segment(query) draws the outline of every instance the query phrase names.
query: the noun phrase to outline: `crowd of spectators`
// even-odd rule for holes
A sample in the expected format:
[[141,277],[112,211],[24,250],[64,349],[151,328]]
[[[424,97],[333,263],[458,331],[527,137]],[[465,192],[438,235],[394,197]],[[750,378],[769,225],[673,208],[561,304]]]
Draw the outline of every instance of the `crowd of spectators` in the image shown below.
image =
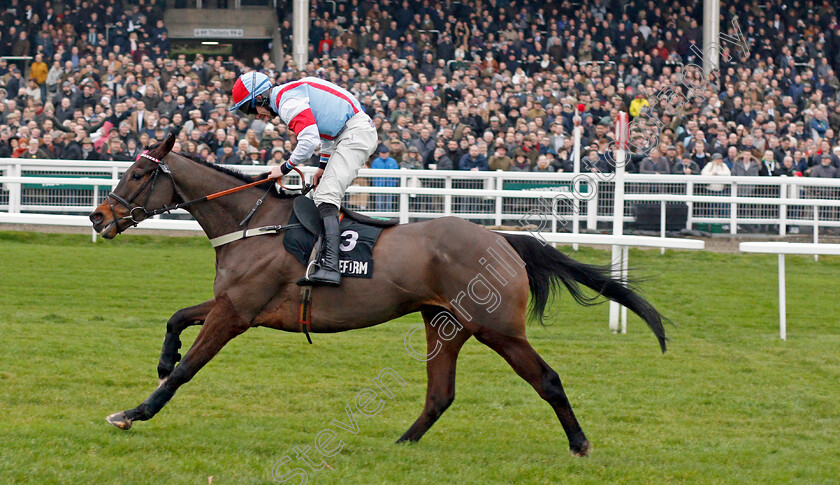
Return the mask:
[[[380,132],[381,146],[370,163],[391,168],[559,172],[572,170],[574,125],[583,126],[582,171],[612,171],[606,156],[619,110],[659,119],[658,145],[629,159],[627,170],[648,173],[837,176],[840,169],[840,27],[837,3],[811,0],[757,0],[725,3],[720,24],[729,41],[723,42],[720,69],[702,88],[690,90],[683,81],[683,65],[700,63],[702,1],[589,0],[553,2],[512,1],[311,1],[310,62],[300,67],[287,55],[283,66],[275,66],[268,53],[246,64],[235,58],[173,55],[159,4],[145,1],[126,6],[101,0],[78,0],[63,4],[10,0],[0,16],[0,56],[33,57],[32,62],[0,61],[0,157],[133,160],[144,146],[160,140],[175,126],[183,126],[176,149],[215,164],[273,164],[282,162],[295,145],[294,134],[278,119],[268,124],[227,110],[233,83],[240,73],[258,68],[279,84],[310,74],[339,83],[357,96]],[[291,2],[279,2],[281,43],[291,53]],[[686,101],[672,111],[655,109],[658,94],[670,88],[680,92]]]

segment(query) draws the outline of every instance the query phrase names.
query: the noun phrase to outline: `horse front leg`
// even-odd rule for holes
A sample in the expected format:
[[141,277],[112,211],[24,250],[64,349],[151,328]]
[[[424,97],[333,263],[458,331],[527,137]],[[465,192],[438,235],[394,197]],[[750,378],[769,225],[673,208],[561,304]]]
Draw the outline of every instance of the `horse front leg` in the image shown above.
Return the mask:
[[167,323],[165,336],[158,366],[159,386],[166,380],[182,357],[178,352],[181,347],[180,335],[183,330],[190,326],[203,324],[208,315],[215,305],[215,299],[211,299],[207,301],[197,305],[181,309],[174,313]]
[[126,430],[130,429],[134,421],[144,421],[150,419],[161,410],[174,395],[178,388],[193,378],[197,372],[221,350],[225,344],[238,335],[246,331],[250,326],[250,321],[243,318],[236,312],[228,297],[224,296],[216,300],[216,304],[208,315],[202,328],[190,349],[165,382],[158,387],[148,398],[135,408],[110,415],[106,418],[108,422],[121,429]]

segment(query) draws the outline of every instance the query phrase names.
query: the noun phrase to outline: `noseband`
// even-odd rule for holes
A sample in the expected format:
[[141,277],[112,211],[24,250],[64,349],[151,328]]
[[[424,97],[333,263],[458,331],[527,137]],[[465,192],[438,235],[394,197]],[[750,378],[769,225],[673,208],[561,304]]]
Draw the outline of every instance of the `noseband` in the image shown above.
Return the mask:
[[[164,162],[145,153],[139,155],[155,162],[156,166],[150,175],[136,191],[127,200],[111,191],[106,196],[114,220],[108,225],[116,225],[118,235],[125,230],[120,227],[120,223],[126,220],[130,220],[132,224],[124,229],[135,226],[152,215],[156,215],[154,211],[149,211],[144,207],[147,205],[155,186],[158,176],[162,173],[167,175],[173,187],[174,192],[179,195],[179,191],[169,168]],[[115,209],[115,202],[129,210],[129,215],[118,218]],[[143,204],[132,207],[132,203],[141,195],[148,186]]]

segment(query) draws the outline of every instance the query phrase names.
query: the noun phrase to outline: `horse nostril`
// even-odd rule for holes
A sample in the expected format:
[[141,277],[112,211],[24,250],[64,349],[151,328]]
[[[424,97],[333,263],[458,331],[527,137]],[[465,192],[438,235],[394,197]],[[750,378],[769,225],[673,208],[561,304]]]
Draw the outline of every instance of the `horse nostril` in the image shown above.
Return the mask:
[[104,219],[104,215],[100,212],[95,212],[91,214],[90,214],[89,218],[93,224],[100,224]]

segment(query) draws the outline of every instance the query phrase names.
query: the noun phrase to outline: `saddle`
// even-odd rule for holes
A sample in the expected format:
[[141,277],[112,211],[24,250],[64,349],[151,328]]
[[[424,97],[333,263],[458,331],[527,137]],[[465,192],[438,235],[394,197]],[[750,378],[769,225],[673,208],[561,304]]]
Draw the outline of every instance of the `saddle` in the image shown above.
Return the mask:
[[[342,241],[339,248],[339,268],[343,277],[371,278],[373,271],[373,248],[382,229],[400,224],[398,218],[381,218],[365,216],[342,206],[339,214],[340,222],[339,229]],[[320,237],[322,230],[321,219],[315,203],[307,197],[297,197],[294,201],[293,209],[289,222],[289,226],[298,223],[302,226],[289,230],[284,239],[284,247],[308,268],[310,260],[316,261],[320,246]]]

